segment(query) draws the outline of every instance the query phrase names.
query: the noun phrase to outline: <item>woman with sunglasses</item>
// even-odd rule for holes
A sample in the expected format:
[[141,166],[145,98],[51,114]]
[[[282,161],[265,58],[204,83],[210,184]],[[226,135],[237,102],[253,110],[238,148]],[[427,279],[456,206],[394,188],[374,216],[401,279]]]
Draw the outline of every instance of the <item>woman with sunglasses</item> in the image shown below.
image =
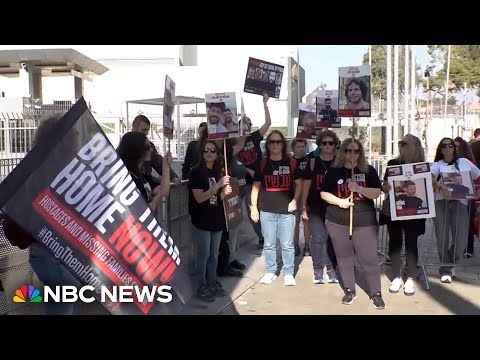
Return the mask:
[[217,266],[219,249],[222,233],[226,226],[222,200],[221,196],[230,194],[232,189],[229,185],[229,176],[222,176],[222,168],[216,144],[211,140],[206,140],[202,146],[202,155],[198,164],[192,168],[189,177],[189,208],[192,224],[192,238],[197,241],[196,271],[198,279],[197,295],[202,301],[212,302],[217,297],[225,296],[225,292],[217,279]]
[[[474,238],[475,230],[473,224],[476,212],[475,202],[480,200],[478,198],[474,200],[471,200],[469,205],[470,215],[470,222],[467,247],[464,254],[464,257],[469,258],[473,257],[474,249]],[[456,137],[454,141],[457,152],[459,158],[466,158],[478,167],[478,164],[474,156],[472,149],[469,144],[462,137]],[[480,185],[480,179],[476,179],[474,183],[476,187]]]
[[[441,264],[451,264],[449,265],[441,265],[439,270],[441,283],[451,283],[455,274],[453,265],[462,259],[468,240],[469,218],[468,200],[452,200],[452,194],[447,186],[441,182],[441,173],[458,173],[469,172],[473,180],[480,178],[480,169],[467,159],[458,156],[454,141],[450,138],[443,138],[438,145],[434,161],[431,167],[431,171],[433,175],[435,194],[435,206],[436,216],[433,220],[437,244],[438,252]],[[450,231],[452,235],[452,242],[450,246]]]
[[[308,219],[302,218],[302,210],[300,206],[298,206],[295,215],[296,218],[294,234],[294,243],[295,255],[296,257],[300,255],[300,248],[299,244],[300,234],[300,220],[303,224],[304,241],[305,241],[303,253],[303,256],[310,256],[310,242],[311,234]],[[290,145],[293,152],[292,156],[296,161],[297,166],[297,170],[302,177],[304,173],[308,160],[308,156],[305,152],[307,144],[307,140],[302,138],[293,138]]]
[[[317,144],[319,144],[320,153],[318,157],[310,159],[307,165],[310,171],[305,173],[303,180],[302,199],[302,217],[309,220],[312,235],[311,246],[311,253],[313,265],[313,284],[334,283],[338,283],[338,279],[336,273],[337,261],[333,247],[332,241],[325,227],[325,213],[327,204],[320,195],[323,186],[323,182],[326,175],[334,162],[336,147],[339,142],[336,133],[330,130],[326,130],[319,133],[317,137]],[[323,261],[325,246],[330,263],[325,264]],[[324,270],[326,264],[327,271],[324,276]]]
[[[369,290],[369,296],[376,309],[385,309],[385,304],[382,298],[380,270],[377,255],[377,235],[378,225],[375,206],[373,200],[379,197],[381,192],[381,182],[375,169],[366,162],[363,146],[359,140],[350,138],[342,142],[333,165],[329,170],[324,180],[321,193],[322,199],[327,202],[325,226],[332,239],[345,292],[342,303],[349,306],[356,297],[355,282],[355,257],[363,269]],[[353,206],[353,230],[351,240],[349,235],[351,206]],[[353,192],[353,201],[349,198]],[[352,180],[352,172],[355,173]]]
[[284,286],[295,286],[296,282],[294,278],[294,242],[295,212],[297,208],[297,203],[300,199],[302,180],[296,168],[295,160],[291,160],[287,153],[287,143],[283,134],[277,130],[273,130],[267,137],[266,157],[264,157],[255,173],[251,196],[251,218],[256,223],[260,220],[264,241],[264,252],[266,267],[266,273],[259,282],[270,285],[276,278],[277,265],[276,258],[276,249],[277,237],[282,245],[282,254],[284,278]]
[[[392,221],[390,216],[384,216],[390,238],[389,247],[389,251],[393,274],[394,278],[389,288],[389,293],[398,293],[402,285],[401,268],[401,254],[403,239],[405,239],[406,259],[406,279],[403,289],[405,295],[409,296],[414,295],[415,291],[414,279],[417,271],[418,253],[418,236],[425,234],[425,219],[417,219],[397,221]],[[407,133],[402,140],[398,142],[399,150],[399,157],[389,160],[386,166],[392,166],[404,164],[423,162],[425,161],[425,156],[423,147],[419,138]],[[388,182],[388,172],[386,170],[382,190],[386,195],[392,189]]]

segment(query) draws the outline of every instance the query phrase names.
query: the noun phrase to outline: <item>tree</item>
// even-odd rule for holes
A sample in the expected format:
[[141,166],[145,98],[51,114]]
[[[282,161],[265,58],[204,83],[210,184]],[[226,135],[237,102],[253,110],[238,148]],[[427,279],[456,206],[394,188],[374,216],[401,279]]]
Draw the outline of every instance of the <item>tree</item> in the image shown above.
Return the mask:
[[[371,80],[372,84],[372,94],[379,96],[384,99],[386,98],[387,63],[387,54],[386,45],[372,45],[372,64],[371,68],[372,78]],[[405,55],[404,46],[399,46],[399,89],[401,94],[403,94],[404,86]],[[393,45],[392,47],[392,59],[391,63],[392,69],[392,83],[393,85],[394,67]],[[369,56],[368,51],[363,56],[363,64],[369,64]],[[417,75],[420,69],[420,68],[417,64]]]
[[[464,89],[466,83],[467,89],[478,88],[480,85],[480,45],[452,45],[451,50],[448,92],[457,92]],[[448,63],[448,45],[428,45],[428,52],[431,56],[431,63],[434,68],[429,80],[430,89],[435,90],[444,90]]]

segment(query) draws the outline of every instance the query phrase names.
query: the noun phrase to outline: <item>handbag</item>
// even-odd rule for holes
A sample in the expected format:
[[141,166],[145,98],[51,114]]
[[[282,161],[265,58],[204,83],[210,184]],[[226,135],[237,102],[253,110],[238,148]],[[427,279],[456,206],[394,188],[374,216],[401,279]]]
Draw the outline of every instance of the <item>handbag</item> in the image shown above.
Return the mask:
[[381,213],[386,216],[391,217],[390,205],[390,201],[389,197],[388,197],[384,199],[382,204]]
[[390,220],[391,222],[390,203],[389,199],[388,197],[383,200],[382,207],[380,211],[379,218],[379,225],[381,226],[386,225]]

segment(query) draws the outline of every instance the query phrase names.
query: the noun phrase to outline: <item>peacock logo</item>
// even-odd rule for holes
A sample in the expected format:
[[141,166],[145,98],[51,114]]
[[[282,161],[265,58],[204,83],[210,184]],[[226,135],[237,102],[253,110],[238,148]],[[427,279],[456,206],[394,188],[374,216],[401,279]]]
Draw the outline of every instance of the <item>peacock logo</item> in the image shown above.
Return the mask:
[[29,285],[29,286],[24,285],[20,287],[22,288],[16,290],[15,295],[12,300],[17,303],[23,303],[28,302],[35,303],[42,302],[43,300],[42,296],[40,296],[40,294],[39,290],[35,289],[33,285]]

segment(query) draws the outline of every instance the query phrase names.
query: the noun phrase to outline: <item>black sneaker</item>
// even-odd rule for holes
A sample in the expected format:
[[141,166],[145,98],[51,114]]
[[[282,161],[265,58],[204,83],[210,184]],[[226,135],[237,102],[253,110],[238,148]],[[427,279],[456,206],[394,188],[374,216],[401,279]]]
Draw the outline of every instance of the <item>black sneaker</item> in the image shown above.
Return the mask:
[[210,286],[209,287],[210,290],[213,296],[218,297],[222,297],[226,296],[226,293],[222,286],[220,282],[216,281],[214,285]]
[[350,305],[354,302],[352,301],[357,298],[356,293],[351,290],[347,288],[344,296],[342,299],[342,304],[346,305]]
[[379,292],[370,298],[375,308],[376,309],[381,310],[385,309],[385,305],[384,301],[380,292]]
[[243,273],[241,271],[233,269],[233,268],[229,263],[224,271],[218,272],[217,273],[219,277],[243,277]]
[[203,286],[204,287],[200,287],[197,291],[197,297],[201,300],[207,302],[213,302],[215,299],[214,295],[213,295],[211,290],[207,287]]
[[239,260],[235,260],[230,263],[230,264],[232,268],[239,270],[245,270],[246,268],[246,266],[238,261]]
[[303,256],[311,256],[311,254],[310,250],[309,245],[305,245],[304,250]]

